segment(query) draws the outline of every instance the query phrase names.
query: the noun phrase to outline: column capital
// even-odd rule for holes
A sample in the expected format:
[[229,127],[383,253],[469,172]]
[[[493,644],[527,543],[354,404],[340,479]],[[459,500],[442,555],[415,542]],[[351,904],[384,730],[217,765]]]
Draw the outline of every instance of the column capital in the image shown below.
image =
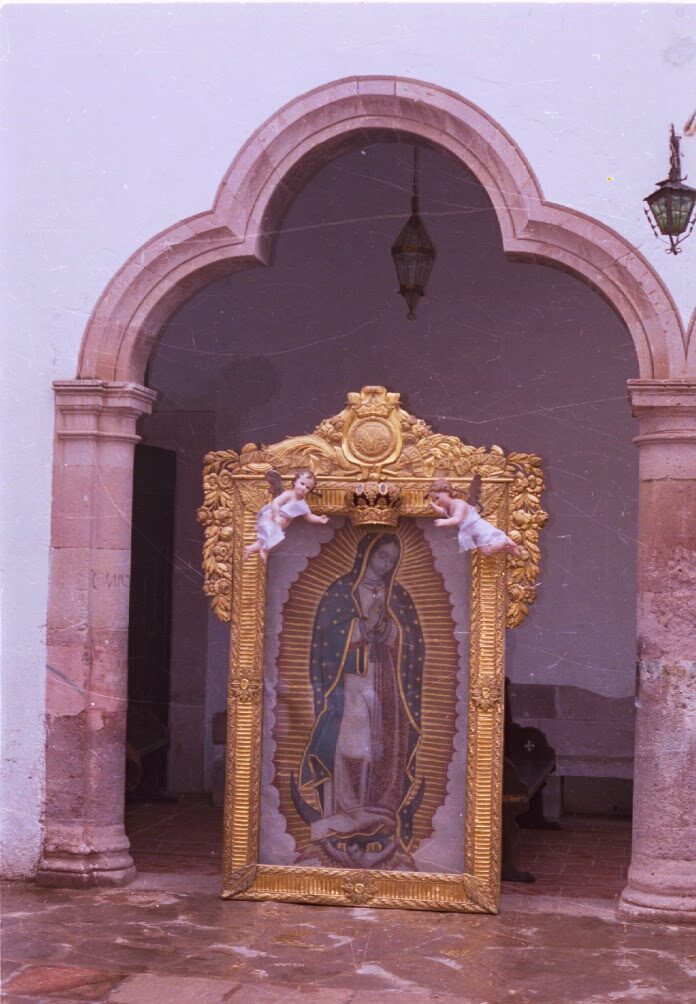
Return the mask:
[[639,421],[639,435],[633,440],[640,449],[640,481],[651,481],[668,479],[679,480],[696,480],[696,379],[679,380],[628,380],[628,390],[633,414]]
[[54,380],[55,402],[55,430],[57,442],[57,459],[59,466],[76,467],[132,466],[132,450],[141,439],[136,431],[137,420],[143,415],[151,412],[157,397],[156,392],[139,384],[126,382],[113,382],[94,379]]
[[634,415],[639,418],[647,412],[658,410],[665,410],[674,414],[687,414],[696,415],[696,379],[672,380],[652,380],[632,379],[627,382],[628,391]]
[[140,416],[151,412],[157,397],[156,391],[135,383],[105,381],[93,379],[57,380],[53,383],[56,400],[56,434],[59,439],[96,439],[107,438],[136,443],[140,440],[135,431],[135,423]]

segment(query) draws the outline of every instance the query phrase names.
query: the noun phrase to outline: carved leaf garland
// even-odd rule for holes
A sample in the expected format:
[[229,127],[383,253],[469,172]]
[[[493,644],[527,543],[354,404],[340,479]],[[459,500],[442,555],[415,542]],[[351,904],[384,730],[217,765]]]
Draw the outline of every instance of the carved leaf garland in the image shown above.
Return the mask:
[[[495,508],[496,493],[504,489],[504,482],[512,482],[508,533],[523,549],[522,557],[507,559],[507,625],[513,628],[522,622],[535,598],[540,565],[539,534],[549,518],[541,507],[544,478],[539,456],[514,452],[507,455],[499,446],[475,447],[458,438],[433,432],[426,422],[409,414],[399,405],[399,395],[380,387],[366,387],[359,393],[349,393],[346,408],[337,415],[321,421],[310,435],[291,437],[270,446],[245,445],[239,454],[232,450],[212,452],[205,457],[202,505],[196,514],[205,531],[203,554],[204,589],[218,618],[229,622],[231,611],[233,537],[241,531],[241,505],[257,510],[271,498],[265,483],[253,482],[272,467],[287,477],[303,466],[311,468],[321,479],[320,490],[336,487],[344,491],[351,484],[366,478],[402,479],[402,487],[408,487],[408,480],[445,476],[454,481],[468,482],[475,474],[483,478],[482,515]],[[396,459],[387,464],[359,465],[351,461],[343,449],[355,416],[393,423],[395,413],[401,436],[401,449]],[[328,514],[342,511],[335,504],[322,507]],[[419,479],[412,487],[423,488]]]

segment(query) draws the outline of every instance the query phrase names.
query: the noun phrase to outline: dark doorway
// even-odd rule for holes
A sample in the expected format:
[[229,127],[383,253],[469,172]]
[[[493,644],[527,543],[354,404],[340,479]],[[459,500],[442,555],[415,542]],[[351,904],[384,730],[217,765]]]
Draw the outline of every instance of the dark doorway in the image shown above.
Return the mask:
[[129,649],[126,792],[129,798],[136,800],[155,800],[163,797],[167,787],[167,764],[170,675],[170,653],[176,462],[176,452],[158,447],[138,445],[135,450],[133,500],[129,627]]

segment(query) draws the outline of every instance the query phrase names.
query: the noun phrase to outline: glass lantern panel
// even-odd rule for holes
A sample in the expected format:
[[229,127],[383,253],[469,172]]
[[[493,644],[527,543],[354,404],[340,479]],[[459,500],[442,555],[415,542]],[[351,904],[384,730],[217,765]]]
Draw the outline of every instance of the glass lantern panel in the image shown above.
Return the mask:
[[420,252],[416,256],[416,281],[421,289],[424,289],[426,283],[429,276],[432,264],[432,255]]
[[395,256],[395,261],[400,287],[410,289],[423,289],[429,275],[432,263],[432,255],[420,251],[405,251]]
[[408,282],[409,288],[413,288],[417,286],[418,280],[418,255],[413,253],[408,253]]
[[672,208],[672,216],[673,232],[677,234],[683,233],[687,228],[693,207],[694,203],[694,199],[691,193],[686,192],[674,193]]
[[661,233],[668,233],[668,218],[667,209],[665,203],[664,196],[662,196],[649,204],[657,226]]
[[395,260],[398,278],[401,288],[412,288],[413,280],[415,273],[415,269],[411,254],[408,252],[403,252],[395,257]]

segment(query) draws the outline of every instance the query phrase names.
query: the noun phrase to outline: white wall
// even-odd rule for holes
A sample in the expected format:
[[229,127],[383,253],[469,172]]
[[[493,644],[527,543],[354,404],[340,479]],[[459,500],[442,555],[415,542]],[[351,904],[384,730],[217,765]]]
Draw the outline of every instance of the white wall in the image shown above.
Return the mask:
[[[639,247],[664,277],[686,319],[694,307],[695,237],[679,258],[667,257],[650,233],[640,203],[666,171],[668,122],[681,126],[695,105],[696,9],[688,6],[378,6],[374,5],[274,6],[4,7],[1,20],[2,128],[3,149],[0,200],[4,238],[0,294],[4,343],[3,425],[12,429],[4,459],[2,514],[3,571],[9,584],[3,599],[4,738],[8,746],[3,802],[12,845],[5,871],[17,875],[32,871],[39,853],[42,770],[46,587],[53,412],[50,379],[74,376],[81,335],[94,302],[114,272],[141,243],[176,220],[209,207],[220,178],[247,136],[284,103],[310,88],[346,75],[379,73],[416,77],[453,89],[481,106],[513,136],[537,173],[547,198],[577,208],[611,225]],[[693,177],[696,172],[696,141],[686,141],[683,149]]]

